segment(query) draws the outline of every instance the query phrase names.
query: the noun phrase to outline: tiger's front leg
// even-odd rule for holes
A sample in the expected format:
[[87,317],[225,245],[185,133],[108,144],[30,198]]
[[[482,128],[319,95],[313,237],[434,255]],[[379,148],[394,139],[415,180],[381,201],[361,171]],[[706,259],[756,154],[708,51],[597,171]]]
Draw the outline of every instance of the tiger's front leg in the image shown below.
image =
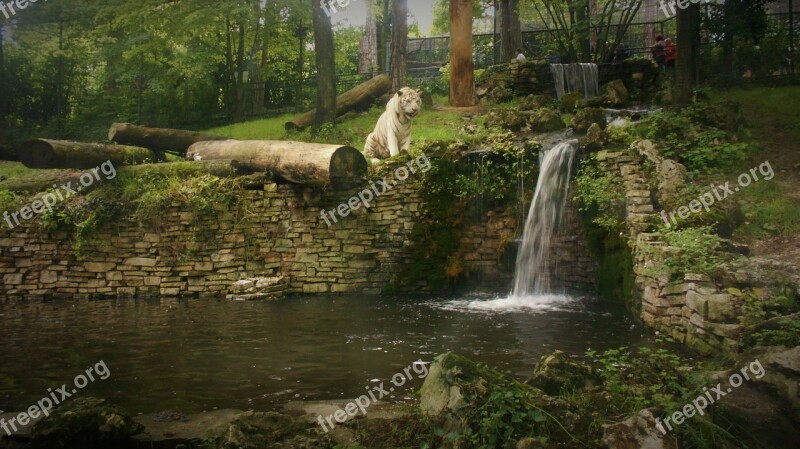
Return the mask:
[[391,157],[397,156],[400,152],[399,143],[399,137],[393,129],[391,125],[387,128],[387,143],[389,152]]

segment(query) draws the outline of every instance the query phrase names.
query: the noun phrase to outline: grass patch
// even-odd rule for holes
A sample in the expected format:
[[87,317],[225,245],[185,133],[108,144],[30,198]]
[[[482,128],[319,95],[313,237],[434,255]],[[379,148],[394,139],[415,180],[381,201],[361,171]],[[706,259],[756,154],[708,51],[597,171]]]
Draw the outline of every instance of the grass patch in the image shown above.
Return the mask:
[[35,169],[26,168],[21,162],[14,162],[0,161],[0,181],[8,179],[13,179],[35,174],[44,172],[47,170]]
[[743,235],[758,238],[768,237],[777,233],[783,235],[792,235],[800,232],[800,203],[796,198],[788,197],[783,194],[780,183],[773,182],[760,182],[753,184],[740,192],[739,200],[746,219],[745,223],[737,230]]
[[[334,127],[327,126],[322,128],[316,137],[312,137],[310,128],[301,132],[284,130],[284,124],[292,119],[294,115],[288,115],[239,123],[207,130],[208,132],[221,135],[240,140],[289,140],[346,145],[359,149],[363,148],[366,138],[373,130],[377,121],[385,109],[376,107],[352,117],[345,118]],[[461,118],[457,113],[438,111],[424,110],[414,121],[412,137],[412,143],[417,141],[452,140],[457,134],[462,122]]]
[[800,109],[796,106],[800,100],[800,86],[777,87],[762,87],[751,89],[741,89],[718,92],[717,96],[722,99],[732,100],[741,104],[744,111],[751,121],[758,126],[768,125],[781,127],[784,131],[790,133],[794,139],[800,139]]

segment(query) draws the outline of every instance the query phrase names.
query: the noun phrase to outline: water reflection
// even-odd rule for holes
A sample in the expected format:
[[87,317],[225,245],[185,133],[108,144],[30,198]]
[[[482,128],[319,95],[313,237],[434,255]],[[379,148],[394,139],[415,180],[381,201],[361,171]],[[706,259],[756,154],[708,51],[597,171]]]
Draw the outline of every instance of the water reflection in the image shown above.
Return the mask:
[[[359,396],[372,380],[386,380],[418,359],[429,361],[438,353],[453,351],[525,377],[542,354],[555,349],[580,355],[589,347],[601,349],[640,342],[643,332],[622,309],[614,309],[588,297],[548,310],[473,311],[458,307],[459,302],[489,301],[493,298],[470,297],[466,298],[297,298],[273,302],[230,302],[223,300],[157,300],[18,302],[0,303],[0,328],[4,362],[0,368],[0,410],[22,410],[54,388],[69,382],[85,369],[103,359],[111,372],[110,379],[91,383],[78,394],[102,396],[135,412],[153,412],[171,408],[187,413],[226,407],[268,409],[290,400],[317,400]],[[417,379],[395,397],[403,398],[422,384]]]

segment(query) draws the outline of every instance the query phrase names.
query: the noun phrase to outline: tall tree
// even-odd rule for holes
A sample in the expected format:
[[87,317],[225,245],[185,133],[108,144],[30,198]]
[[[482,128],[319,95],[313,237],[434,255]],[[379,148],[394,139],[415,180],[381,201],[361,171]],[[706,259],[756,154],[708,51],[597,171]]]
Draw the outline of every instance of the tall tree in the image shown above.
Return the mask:
[[519,16],[519,0],[498,0],[498,9],[497,14],[500,19],[500,33],[501,61],[506,63],[516,57],[516,50],[522,47],[522,43],[521,26]]
[[397,91],[406,85],[407,59],[408,19],[408,15],[407,0],[393,0],[392,7],[392,42],[391,75],[393,90]]
[[474,76],[473,41],[472,31],[473,25],[473,0],[450,0],[450,83],[450,105],[460,107],[474,106]]
[[677,63],[676,82],[674,96],[675,103],[680,105],[689,103],[692,98],[696,81],[699,57],[700,29],[700,12],[697,4],[693,4],[687,8],[679,8],[677,12]]
[[335,72],[335,55],[331,19],[322,7],[322,3],[317,0],[311,0],[315,44],[317,79],[317,94],[315,122],[314,126],[315,130],[326,123],[334,123],[336,118],[336,95]]
[[363,37],[360,42],[359,51],[359,73],[365,74],[376,75],[379,69],[378,52],[378,39],[375,12],[372,5],[367,5],[367,15],[364,33]]

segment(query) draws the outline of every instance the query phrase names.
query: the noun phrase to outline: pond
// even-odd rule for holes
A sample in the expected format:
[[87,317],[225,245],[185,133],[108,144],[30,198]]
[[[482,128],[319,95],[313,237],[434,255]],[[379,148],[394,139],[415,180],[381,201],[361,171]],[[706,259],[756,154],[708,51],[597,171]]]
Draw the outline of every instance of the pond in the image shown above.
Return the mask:
[[[525,379],[542,355],[556,349],[580,356],[587,348],[602,349],[642,343],[650,334],[623,309],[591,297],[571,298],[556,296],[525,300],[498,299],[486,296],[475,295],[453,298],[371,297],[298,297],[272,302],[233,302],[221,299],[169,299],[89,301],[36,301],[0,303],[0,330],[3,336],[3,362],[0,368],[0,410],[15,411],[26,409],[65,383],[71,389],[74,378],[102,361],[111,374],[89,383],[75,395],[103,397],[138,414],[172,409],[189,414],[221,408],[269,410],[290,401],[355,398],[419,360],[429,362],[437,355],[451,350]],[[414,373],[414,380],[395,392],[392,400],[401,401],[410,397],[423,383]]]

